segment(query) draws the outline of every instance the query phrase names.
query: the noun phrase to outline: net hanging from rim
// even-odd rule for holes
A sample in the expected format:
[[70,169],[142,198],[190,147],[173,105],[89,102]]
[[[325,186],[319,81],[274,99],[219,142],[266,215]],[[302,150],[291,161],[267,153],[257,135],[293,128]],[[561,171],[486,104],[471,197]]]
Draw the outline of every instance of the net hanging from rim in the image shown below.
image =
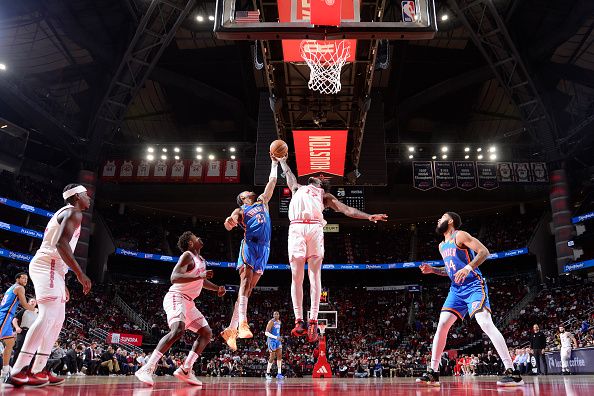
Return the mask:
[[341,69],[346,63],[350,55],[351,46],[348,40],[333,41],[327,42],[319,42],[315,40],[302,40],[300,46],[300,54],[310,69],[310,78],[308,84],[308,88],[319,92],[323,94],[337,94],[341,89]]

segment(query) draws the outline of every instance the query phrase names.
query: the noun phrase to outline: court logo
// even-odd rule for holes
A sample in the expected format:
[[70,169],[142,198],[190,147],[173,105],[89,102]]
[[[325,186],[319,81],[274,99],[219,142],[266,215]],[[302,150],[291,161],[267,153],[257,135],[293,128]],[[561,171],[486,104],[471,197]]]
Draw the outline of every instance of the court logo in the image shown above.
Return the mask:
[[328,371],[325,366],[321,366],[317,371],[317,373],[322,374],[327,374],[328,372]]

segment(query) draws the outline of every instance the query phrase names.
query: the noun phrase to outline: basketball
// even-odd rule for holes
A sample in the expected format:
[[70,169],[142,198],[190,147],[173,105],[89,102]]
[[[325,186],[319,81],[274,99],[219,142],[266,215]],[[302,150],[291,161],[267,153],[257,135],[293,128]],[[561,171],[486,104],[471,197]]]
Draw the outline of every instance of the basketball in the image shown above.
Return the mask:
[[270,148],[270,152],[273,156],[277,158],[281,158],[287,155],[288,151],[288,147],[286,143],[282,140],[276,140],[271,143]]

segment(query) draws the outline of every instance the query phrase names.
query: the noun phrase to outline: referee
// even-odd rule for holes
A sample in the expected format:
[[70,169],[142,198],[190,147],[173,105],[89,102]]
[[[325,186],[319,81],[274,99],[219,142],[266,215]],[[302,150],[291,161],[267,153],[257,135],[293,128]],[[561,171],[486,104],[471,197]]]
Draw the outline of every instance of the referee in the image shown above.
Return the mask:
[[[546,346],[546,337],[537,324],[533,324],[533,332],[530,339],[531,345],[531,349],[533,350],[538,374],[543,374],[547,375],[548,371],[546,361],[544,357],[543,351]],[[542,365],[540,364],[542,359]]]
[[25,339],[28,330],[33,323],[36,319],[38,315],[38,310],[35,298],[31,298],[28,303],[36,309],[33,311],[26,310],[22,308],[15,317],[12,322],[13,327],[15,328],[16,336],[16,343],[14,349],[12,364],[15,362],[19,354]]

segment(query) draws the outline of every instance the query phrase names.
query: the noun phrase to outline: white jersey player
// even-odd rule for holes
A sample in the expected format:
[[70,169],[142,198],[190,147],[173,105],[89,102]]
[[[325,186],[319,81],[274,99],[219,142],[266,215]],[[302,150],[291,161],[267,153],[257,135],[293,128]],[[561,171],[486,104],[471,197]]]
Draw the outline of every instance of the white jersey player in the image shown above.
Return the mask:
[[[73,254],[80,235],[82,212],[89,208],[91,202],[84,185],[70,184],[64,188],[63,197],[67,204],[53,215],[47,225],[41,246],[31,261],[29,268],[29,275],[33,283],[39,310],[38,317],[28,331],[19,355],[12,369],[8,382],[15,386],[42,386],[47,383],[55,385],[64,382],[64,379],[53,376],[45,367],[52,348],[59,336],[65,317],[65,304],[69,299],[69,294],[65,284],[65,275],[68,270],[72,270],[83,287],[83,293],[87,294],[91,288],[91,281],[82,270]],[[30,370],[25,369],[31,362],[35,354],[36,356]]]
[[204,242],[189,231],[185,231],[178,240],[178,248],[183,252],[174,268],[170,279],[172,284],[164,298],[163,307],[166,313],[170,332],[162,338],[144,366],[135,373],[136,377],[141,381],[151,386],[155,385],[152,376],[159,361],[175,342],[182,337],[186,329],[196,334],[192,348],[184,362],[174,373],[177,378],[187,383],[198,386],[202,384],[193,373],[192,368],[197,359],[212,338],[212,331],[203,315],[196,307],[194,301],[200,294],[203,288],[216,292],[220,298],[225,294],[225,286],[218,286],[207,280],[213,277],[213,270],[206,270],[206,261],[199,255]]
[[[309,343],[318,340],[317,323],[321,292],[321,270],[324,253],[324,240],[323,227],[326,223],[323,217],[323,210],[328,207],[349,217],[368,220],[374,222],[387,220],[387,214],[376,214],[370,215],[342,203],[334,196],[328,192],[329,184],[318,178],[310,177],[306,186],[302,186],[298,184],[294,175],[287,164],[287,156],[278,160],[286,176],[287,183],[292,192],[292,197],[289,207],[289,217],[291,224],[289,228],[288,247],[288,253],[292,274],[291,292],[295,319],[295,326],[290,334],[297,337],[307,335]],[[304,321],[303,310],[303,286],[304,268],[306,261],[308,265],[308,272],[310,283],[310,289],[311,311],[307,328]]]
[[570,374],[569,364],[570,358],[571,360],[572,347],[577,347],[577,342],[574,336],[569,332],[565,331],[564,327],[562,324],[559,328],[560,354],[561,361],[562,367],[562,374]]

